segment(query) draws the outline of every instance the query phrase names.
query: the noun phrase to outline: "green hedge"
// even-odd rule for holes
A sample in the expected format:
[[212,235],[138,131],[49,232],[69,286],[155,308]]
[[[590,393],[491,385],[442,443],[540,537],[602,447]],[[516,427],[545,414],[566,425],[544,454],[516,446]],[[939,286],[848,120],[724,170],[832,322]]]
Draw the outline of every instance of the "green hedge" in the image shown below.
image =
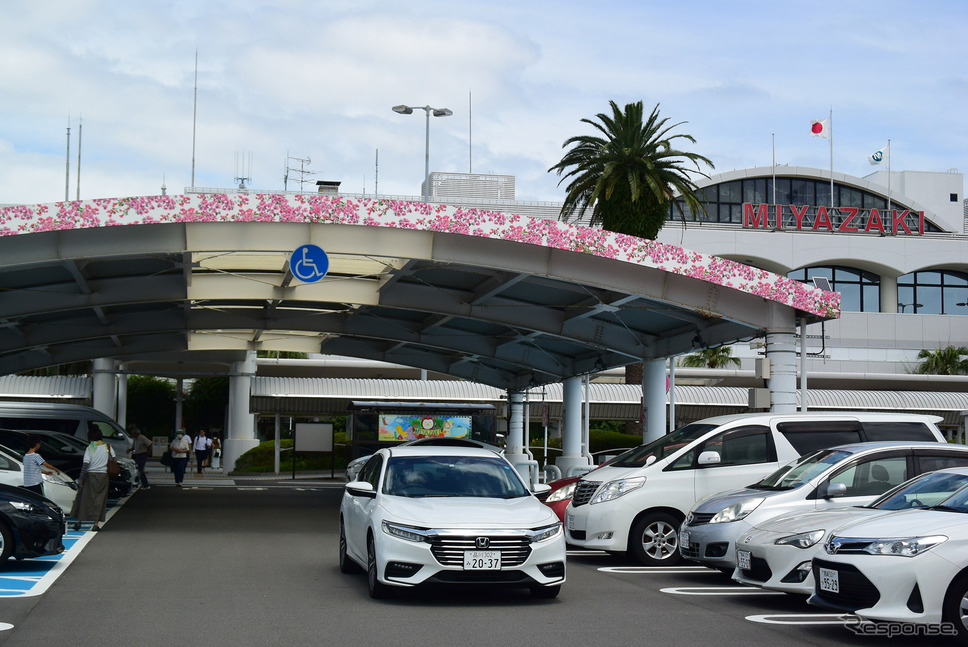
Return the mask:
[[[265,473],[274,471],[274,440],[260,442],[258,446],[248,451],[238,458],[235,466],[234,473]],[[335,446],[335,457],[331,453],[311,452],[296,452],[296,471],[324,471],[333,468],[335,459],[335,470],[343,470],[347,464],[345,448],[337,442]],[[280,455],[280,473],[292,472],[292,455],[293,439],[281,439],[280,444],[282,451]]]

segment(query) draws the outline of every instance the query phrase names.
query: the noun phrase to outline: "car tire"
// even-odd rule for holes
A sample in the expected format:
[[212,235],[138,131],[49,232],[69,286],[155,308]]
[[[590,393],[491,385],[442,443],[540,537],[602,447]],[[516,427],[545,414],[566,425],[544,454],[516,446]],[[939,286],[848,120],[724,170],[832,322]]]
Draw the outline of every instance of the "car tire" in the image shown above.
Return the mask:
[[531,596],[538,599],[553,599],[557,597],[560,591],[561,587],[560,585],[546,586],[535,585],[530,588]]
[[664,513],[655,513],[644,516],[633,524],[630,540],[630,551],[637,561],[646,566],[670,566],[678,563],[681,559],[678,530],[680,523],[674,516]]
[[949,587],[942,605],[942,619],[952,624],[957,630],[959,639],[963,643],[968,641],[968,572],[964,572],[955,578]]
[[347,555],[347,545],[344,526],[341,518],[339,524],[339,569],[341,573],[348,574],[358,573],[361,570],[358,564]]
[[367,542],[367,578],[369,593],[370,597],[374,599],[383,599],[389,596],[389,590],[387,586],[379,581],[378,574],[378,568],[374,541],[371,535]]
[[14,546],[13,534],[6,523],[0,522],[0,563],[4,563],[13,554]]

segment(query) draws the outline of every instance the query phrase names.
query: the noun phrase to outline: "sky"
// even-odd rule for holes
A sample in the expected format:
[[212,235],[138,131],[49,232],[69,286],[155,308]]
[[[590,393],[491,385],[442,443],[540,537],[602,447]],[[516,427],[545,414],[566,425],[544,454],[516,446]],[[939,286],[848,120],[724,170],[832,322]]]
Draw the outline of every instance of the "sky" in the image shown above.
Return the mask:
[[181,193],[188,187],[234,188],[243,177],[250,189],[271,190],[315,189],[316,180],[339,181],[341,193],[420,195],[428,126],[424,109],[404,116],[390,110],[398,104],[452,109],[453,116],[429,119],[430,171],[514,174],[518,200],[561,201],[565,189],[548,169],[561,160],[565,139],[594,131],[580,120],[641,99],[648,113],[655,105],[677,133],[692,135],[696,143],[678,142],[715,163],[709,174],[776,163],[830,169],[830,142],[810,135],[811,120],[832,117],[834,172],[862,177],[882,168],[870,165],[867,156],[891,142],[891,170],[968,171],[968,4],[964,0],[714,1],[597,0],[382,1],[370,0],[2,0],[0,12],[0,205],[112,197]]

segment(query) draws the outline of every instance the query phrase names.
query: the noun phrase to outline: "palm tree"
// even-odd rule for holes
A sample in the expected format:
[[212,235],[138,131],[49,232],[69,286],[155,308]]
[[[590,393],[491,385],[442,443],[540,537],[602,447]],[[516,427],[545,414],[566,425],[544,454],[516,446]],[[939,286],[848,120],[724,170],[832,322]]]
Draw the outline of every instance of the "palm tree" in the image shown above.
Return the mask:
[[962,359],[968,355],[968,347],[957,347],[950,345],[944,348],[932,350],[923,349],[918,354],[919,364],[913,371],[918,374],[953,375],[963,375],[968,374],[968,359]]
[[[706,211],[694,192],[697,188],[690,175],[694,173],[705,176],[699,169],[700,161],[713,168],[712,162],[704,156],[674,148],[675,141],[680,138],[695,144],[695,138],[686,134],[670,134],[681,122],[667,126],[668,118],[660,118],[658,103],[645,122],[642,101],[627,104],[623,113],[614,101],[609,101],[613,115],[597,114],[597,120],[581,119],[596,129],[604,136],[586,135],[572,137],[565,141],[563,148],[575,145],[566,152],[559,163],[549,169],[561,176],[560,184],[569,179],[566,197],[559,216],[564,220],[580,219],[591,208],[591,224],[610,231],[654,239],[668,217],[670,201],[678,194],[693,213]],[[685,161],[695,164],[696,169],[683,167]],[[684,217],[681,203],[675,201],[676,206]]]
[[727,346],[721,346],[721,347],[701,349],[695,353],[685,356],[682,360],[680,365],[685,367],[698,368],[724,368],[728,366],[741,367],[741,361],[737,358],[732,356],[732,348]]

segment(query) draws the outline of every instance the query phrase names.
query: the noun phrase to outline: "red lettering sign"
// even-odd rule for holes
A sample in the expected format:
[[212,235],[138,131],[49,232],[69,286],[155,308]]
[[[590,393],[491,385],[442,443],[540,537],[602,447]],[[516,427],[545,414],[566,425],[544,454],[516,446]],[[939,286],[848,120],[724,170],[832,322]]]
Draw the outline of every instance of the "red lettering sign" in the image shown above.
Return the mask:
[[[925,231],[924,211],[912,212],[908,210],[892,210],[890,214],[883,214],[877,209],[861,209],[854,207],[829,208],[824,206],[794,205],[776,205],[744,203],[743,208],[743,228],[783,229],[785,225],[793,225],[796,230],[803,230],[807,227],[814,231],[825,230],[832,232],[892,234],[923,235]],[[784,206],[789,208],[791,216],[787,216],[785,221]],[[815,212],[811,224],[810,219],[811,211]],[[859,227],[860,221],[864,222],[864,228]]]

